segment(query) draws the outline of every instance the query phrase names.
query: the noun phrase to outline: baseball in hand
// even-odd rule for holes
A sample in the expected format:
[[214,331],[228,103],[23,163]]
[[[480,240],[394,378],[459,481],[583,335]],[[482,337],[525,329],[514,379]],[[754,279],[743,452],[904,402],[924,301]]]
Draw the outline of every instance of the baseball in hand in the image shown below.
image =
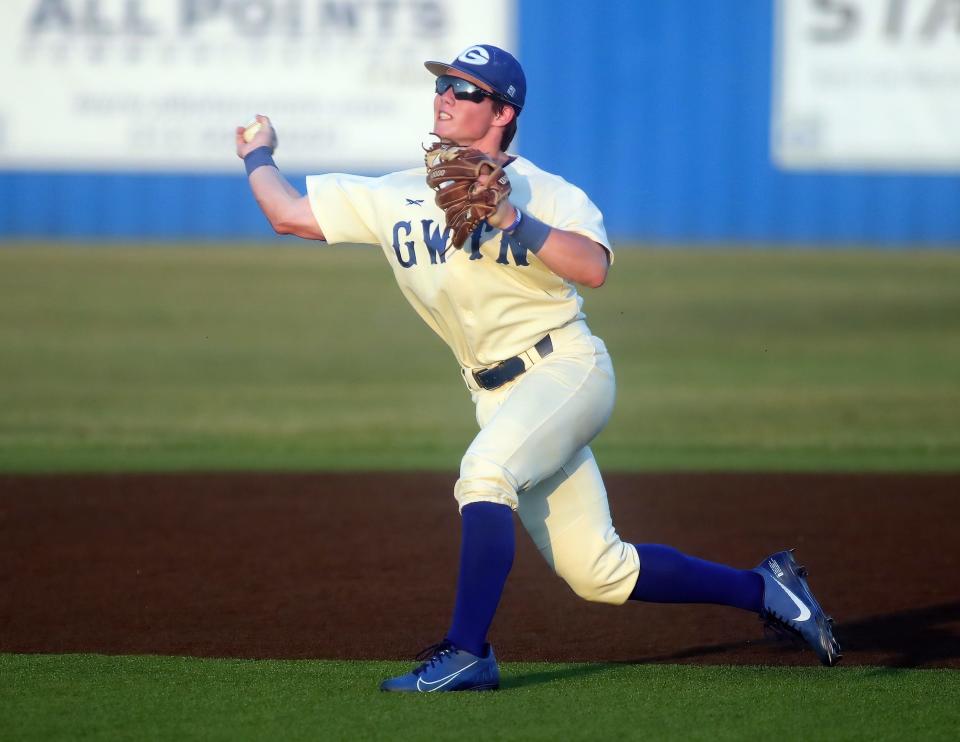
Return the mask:
[[242,137],[245,142],[249,143],[262,128],[262,124],[258,121],[253,121],[245,127]]

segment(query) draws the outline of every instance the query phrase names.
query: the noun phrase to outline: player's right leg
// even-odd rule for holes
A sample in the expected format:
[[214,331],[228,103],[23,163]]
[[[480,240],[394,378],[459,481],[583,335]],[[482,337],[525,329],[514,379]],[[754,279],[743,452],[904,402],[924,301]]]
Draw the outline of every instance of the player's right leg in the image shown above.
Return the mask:
[[[454,493],[461,507],[462,533],[460,567],[453,619],[444,641],[429,650],[430,658],[413,672],[384,682],[383,690],[475,690],[496,687],[493,679],[496,662],[485,637],[495,614],[513,560],[513,509],[518,507],[518,493],[551,476],[603,428],[612,409],[615,385],[612,366],[602,342],[589,335],[581,322],[553,335],[554,351],[516,381],[497,390],[475,393],[480,431],[465,454]],[[635,578],[636,554],[633,546],[617,543],[610,548],[620,550],[629,559],[617,593],[627,594]]]

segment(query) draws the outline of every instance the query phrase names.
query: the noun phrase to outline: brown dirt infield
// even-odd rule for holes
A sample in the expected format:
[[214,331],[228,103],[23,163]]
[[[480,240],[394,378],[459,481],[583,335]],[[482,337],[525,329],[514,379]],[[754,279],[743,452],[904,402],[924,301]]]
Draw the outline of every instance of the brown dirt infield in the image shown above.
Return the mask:
[[[459,544],[459,519],[451,493],[454,477],[441,474],[272,474],[0,476],[0,651],[129,653],[258,658],[405,658],[442,637],[452,604]],[[957,515],[960,475],[619,474],[606,477],[616,525],[625,540],[668,543],[696,555],[750,568],[767,552],[794,545],[821,602],[835,617],[846,664],[960,668],[960,520]],[[723,607],[634,604],[614,608],[578,600],[548,569],[518,525],[518,555],[492,634],[500,659],[755,664],[817,664],[812,653],[766,639],[755,616]]]

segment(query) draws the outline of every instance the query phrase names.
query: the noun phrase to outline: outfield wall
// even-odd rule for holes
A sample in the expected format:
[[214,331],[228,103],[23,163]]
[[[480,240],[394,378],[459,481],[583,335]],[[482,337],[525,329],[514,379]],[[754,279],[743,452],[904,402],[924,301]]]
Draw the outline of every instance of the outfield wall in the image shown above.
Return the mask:
[[[960,10],[937,0],[835,0],[790,0],[779,8],[770,0],[624,0],[588,5],[570,0],[502,0],[497,6],[505,16],[485,40],[514,38],[531,86],[520,123],[519,152],[585,188],[605,213],[609,230],[616,238],[668,243],[776,242],[899,245],[960,245],[960,125],[960,53]],[[271,234],[250,196],[232,149],[233,116],[223,118],[223,140],[209,139],[201,169],[179,163],[176,131],[152,146],[171,151],[172,171],[155,162],[123,168],[123,160],[17,159],[0,117],[0,204],[0,236],[7,238],[259,239]],[[16,0],[28,4],[35,23],[44,6],[60,8],[44,20],[63,36],[88,33],[92,22],[79,19],[83,2]],[[318,4],[343,23],[371,3],[360,0]],[[235,1],[223,7],[279,8],[282,0]],[[451,3],[398,0],[398,7],[462,8]],[[297,142],[283,139],[277,162],[295,157]],[[376,160],[353,167],[341,162],[337,168],[377,173]],[[22,50],[14,60],[27,73],[36,59]],[[287,169],[301,188],[303,172]],[[150,28],[148,19],[139,19],[141,37]],[[80,74],[64,76],[64,85],[76,84]],[[429,96],[415,103],[429,111]],[[6,117],[15,115],[8,100]]]

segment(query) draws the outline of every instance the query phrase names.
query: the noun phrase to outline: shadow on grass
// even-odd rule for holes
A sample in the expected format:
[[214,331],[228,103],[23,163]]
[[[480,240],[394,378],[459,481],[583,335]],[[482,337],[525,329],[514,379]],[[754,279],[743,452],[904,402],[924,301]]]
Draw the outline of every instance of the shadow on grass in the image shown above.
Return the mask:
[[501,678],[501,687],[504,691],[554,682],[558,682],[608,672],[617,666],[609,663],[597,663],[578,665],[557,670],[539,671],[517,675],[511,674]]

